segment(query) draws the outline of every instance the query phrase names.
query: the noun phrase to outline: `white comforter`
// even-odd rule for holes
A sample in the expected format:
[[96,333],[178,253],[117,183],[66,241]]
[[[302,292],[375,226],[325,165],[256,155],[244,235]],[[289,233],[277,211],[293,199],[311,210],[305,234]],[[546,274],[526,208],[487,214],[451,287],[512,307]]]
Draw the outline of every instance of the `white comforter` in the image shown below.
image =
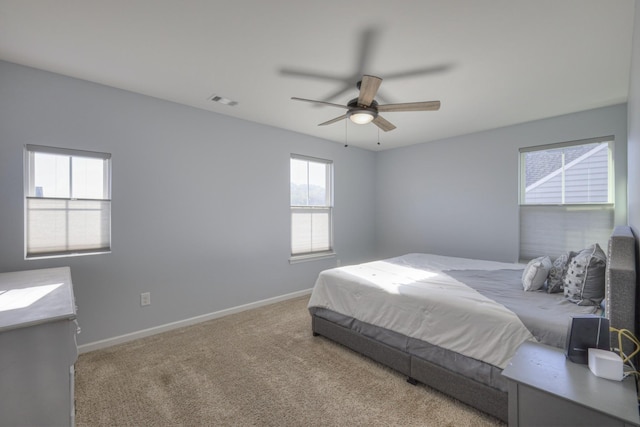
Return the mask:
[[454,269],[494,270],[499,269],[522,269],[524,265],[448,257],[426,254],[409,254],[401,257],[327,270],[320,273],[310,298],[309,307],[321,307],[442,347],[501,368],[505,367],[519,345],[528,340],[535,339],[515,314],[500,304],[482,295],[473,289],[447,275],[443,271]]

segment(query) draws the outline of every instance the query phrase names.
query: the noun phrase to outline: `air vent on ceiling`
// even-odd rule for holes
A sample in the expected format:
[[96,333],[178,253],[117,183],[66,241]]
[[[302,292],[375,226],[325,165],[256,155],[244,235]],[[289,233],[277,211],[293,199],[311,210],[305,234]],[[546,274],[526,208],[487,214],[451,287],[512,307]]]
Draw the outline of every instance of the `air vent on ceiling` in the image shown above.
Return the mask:
[[211,101],[220,103],[229,106],[234,106],[238,104],[238,102],[230,100],[230,99],[217,95],[213,95],[208,99]]

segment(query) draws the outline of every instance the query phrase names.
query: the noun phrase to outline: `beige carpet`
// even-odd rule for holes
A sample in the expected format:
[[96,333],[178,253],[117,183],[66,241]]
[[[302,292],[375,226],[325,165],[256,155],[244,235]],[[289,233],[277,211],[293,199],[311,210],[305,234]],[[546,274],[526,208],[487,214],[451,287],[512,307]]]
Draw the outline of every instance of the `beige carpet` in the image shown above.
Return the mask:
[[405,381],[405,377],[324,338],[312,336],[307,306],[308,296],[267,306],[97,351],[80,355],[76,367],[76,405],[78,426],[403,426],[477,426],[504,425],[497,420],[422,385],[412,386]]

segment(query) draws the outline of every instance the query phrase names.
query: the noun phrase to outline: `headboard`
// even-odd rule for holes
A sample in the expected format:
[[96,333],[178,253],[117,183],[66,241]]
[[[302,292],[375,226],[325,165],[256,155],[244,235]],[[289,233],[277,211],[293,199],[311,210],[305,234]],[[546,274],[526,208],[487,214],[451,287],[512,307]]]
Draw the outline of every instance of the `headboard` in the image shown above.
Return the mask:
[[[605,299],[606,303],[605,314],[610,320],[610,326],[617,329],[626,329],[636,335],[636,272],[635,239],[630,226],[619,226],[614,229],[608,243],[608,257],[605,275],[606,290]],[[618,347],[618,335],[612,332],[611,337],[611,347]],[[634,349],[633,343],[627,342],[624,346],[625,354],[630,354]]]

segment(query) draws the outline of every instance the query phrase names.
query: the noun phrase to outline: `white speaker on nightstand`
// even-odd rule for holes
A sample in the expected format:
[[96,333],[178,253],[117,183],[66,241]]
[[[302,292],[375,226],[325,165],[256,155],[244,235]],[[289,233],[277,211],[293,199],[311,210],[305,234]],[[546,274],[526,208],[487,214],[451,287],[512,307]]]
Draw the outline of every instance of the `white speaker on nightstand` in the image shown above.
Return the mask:
[[590,348],[588,350],[588,364],[589,368],[594,375],[607,379],[621,381],[623,378],[623,365],[622,360],[619,355],[613,352],[600,349]]

